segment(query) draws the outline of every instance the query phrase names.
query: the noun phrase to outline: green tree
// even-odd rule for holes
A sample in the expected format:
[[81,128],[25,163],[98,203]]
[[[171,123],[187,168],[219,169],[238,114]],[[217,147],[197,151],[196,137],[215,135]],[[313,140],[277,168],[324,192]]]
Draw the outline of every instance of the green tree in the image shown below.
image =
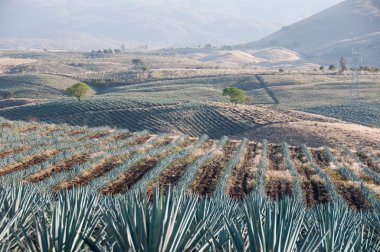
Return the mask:
[[68,96],[75,97],[80,101],[83,98],[89,95],[91,88],[86,84],[82,82],[79,82],[66,89],[65,92]]
[[141,59],[133,59],[132,61],[133,65],[138,66],[142,64],[143,63]]
[[320,71],[324,71],[325,69],[325,67],[324,66],[320,66],[319,70],[320,68]]
[[235,105],[239,103],[243,103],[249,101],[249,98],[246,96],[245,91],[242,90],[234,87],[229,87],[231,88],[225,88],[223,91],[223,96],[229,96],[230,98],[230,102],[234,103]]
[[340,61],[339,61],[342,73],[343,72],[348,70],[347,60],[343,57],[341,57]]
[[9,99],[14,97],[15,96],[15,92],[11,90],[6,90],[8,91],[3,91],[2,94],[2,98],[5,99]]
[[328,69],[331,71],[335,71],[336,70],[336,66],[332,64],[331,64]]
[[150,79],[151,73],[150,75],[151,68],[152,67],[148,64],[144,62],[140,59],[133,59],[132,62],[133,65],[135,70],[139,71],[138,75],[140,80],[144,78]]
[[143,71],[143,73],[150,71],[151,69],[150,65],[146,64],[147,63],[143,63],[141,66],[141,71]]

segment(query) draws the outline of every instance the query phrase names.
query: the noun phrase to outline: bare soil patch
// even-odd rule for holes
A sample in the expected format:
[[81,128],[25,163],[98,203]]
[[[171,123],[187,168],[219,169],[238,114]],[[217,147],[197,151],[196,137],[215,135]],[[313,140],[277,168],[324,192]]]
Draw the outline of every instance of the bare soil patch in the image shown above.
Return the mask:
[[[71,189],[74,187],[83,185],[87,184],[92,180],[101,176],[105,173],[111,170],[122,163],[122,157],[113,157],[103,161],[103,162],[81,172],[76,176],[70,179],[71,180],[66,180],[59,183],[55,186],[53,187],[53,191],[59,191],[65,189]],[[125,159],[129,157],[128,155],[128,157],[124,157]]]
[[287,196],[291,197],[293,194],[294,189],[293,186],[293,182],[290,180],[282,180],[284,179],[278,177],[270,176],[269,180],[266,182],[265,187],[265,191],[267,196],[274,200],[278,200],[283,198],[283,197]]
[[268,145],[268,165],[267,170],[278,171],[286,171],[287,169],[284,159],[282,151],[282,147],[279,145]]
[[311,149],[311,151],[314,163],[320,167],[320,168],[325,169],[329,167],[329,162],[326,157],[323,149]]
[[54,166],[52,166],[48,168],[37,172],[31,175],[24,179],[24,182],[38,182],[43,180],[50,176],[54,173],[58,173],[70,169],[76,165],[84,163],[90,158],[90,155],[86,154],[81,154],[83,155],[77,155],[69,159],[65,160],[58,164]]
[[380,163],[375,161],[374,159],[370,157],[365,153],[362,151],[358,151],[357,154],[358,157],[363,164],[372,169],[372,170],[377,172],[380,173]]
[[33,165],[41,163],[47,160],[53,155],[54,155],[59,152],[55,150],[53,151],[47,151],[41,154],[38,154],[31,157],[26,158],[20,161],[8,166],[0,168],[0,176],[3,176],[11,173],[14,172],[25,169]]
[[303,194],[305,201],[308,207],[312,207],[317,205],[318,204],[322,204],[332,201],[331,196],[326,186],[322,181],[312,179],[310,180],[306,180],[302,182],[302,186]]
[[104,137],[110,134],[109,132],[100,132],[90,137],[89,139],[96,139]]
[[23,64],[27,64],[36,62],[38,60],[30,59],[14,58],[4,57],[0,57],[0,73],[6,72],[9,68],[15,66]]
[[199,194],[202,196],[205,196],[212,193],[215,189],[218,182],[221,178],[222,174],[227,163],[233,154],[234,150],[236,149],[237,143],[229,141],[222,150],[222,154],[217,155],[213,160],[211,160],[201,167],[195,179],[190,187],[190,190]]
[[13,150],[9,150],[1,152],[0,154],[0,158],[4,158],[8,156],[20,153],[29,149],[30,149],[30,147],[22,146],[24,147],[20,147]]
[[261,156],[261,148],[256,143],[252,143],[248,145],[248,149],[245,155],[241,166],[233,170],[231,176],[228,181],[227,194],[233,198],[240,199],[244,198],[247,195],[252,191],[255,185],[256,176],[257,170],[257,166],[260,160]]
[[[53,187],[53,191],[59,191],[63,189],[70,189],[76,186],[79,186],[87,184],[92,180],[99,177],[103,176],[103,174],[113,169],[132,156],[134,152],[122,155],[111,157],[104,160],[101,163],[94,166],[81,172],[76,176],[70,180],[66,180],[60,183]],[[148,145],[145,150],[143,147],[140,151],[145,151],[148,149],[160,146],[161,145],[166,145],[170,143],[173,139],[167,138],[158,143],[154,146]],[[147,141],[152,136],[143,136],[134,141],[133,145],[138,145],[143,143]]]
[[74,130],[68,133],[64,134],[66,136],[73,136],[85,133],[88,131],[84,130],[80,129],[81,130]]
[[358,186],[352,184],[344,183],[340,183],[336,185],[339,195],[340,193],[350,206],[352,208],[356,210],[367,210],[371,208],[372,206],[368,200],[362,192]]
[[133,136],[133,134],[128,132],[129,133],[124,133],[119,135],[115,137],[115,141],[119,141],[124,140],[132,136]]
[[347,122],[328,117],[292,110],[278,109],[274,109],[269,106],[258,105],[252,106],[239,105],[235,110],[239,109],[244,111],[244,113],[237,113],[236,120],[243,121],[247,121],[248,129],[235,135],[240,138],[245,137],[257,142],[266,139],[271,143],[278,144],[285,142],[291,145],[298,145],[305,144],[310,147],[316,148],[325,145],[346,145],[351,147],[366,146],[376,149],[380,149],[380,129]]
[[302,152],[301,148],[295,147],[290,147],[290,149],[292,160],[297,170],[302,181],[302,186],[301,184],[304,200],[304,201],[308,207],[312,207],[316,205],[321,203],[323,204],[331,201],[331,195],[327,189],[325,184],[322,179],[314,170],[311,166],[306,156]]
[[158,185],[160,186],[160,189],[166,192],[171,185],[175,185],[181,178],[186,169],[196,158],[202,154],[206,153],[212,146],[214,142],[210,141],[206,141],[200,149],[196,150],[189,156],[182,159],[177,160],[172,164],[168,167],[161,171],[157,179],[147,186],[147,194],[151,199],[154,194],[155,190]]
[[147,158],[141,161],[136,164],[130,169],[125,173],[120,176],[114,181],[109,184],[100,191],[104,194],[122,194],[127,192],[131,186],[133,186],[144,174],[155,166],[159,160],[158,159],[153,157],[154,158]]

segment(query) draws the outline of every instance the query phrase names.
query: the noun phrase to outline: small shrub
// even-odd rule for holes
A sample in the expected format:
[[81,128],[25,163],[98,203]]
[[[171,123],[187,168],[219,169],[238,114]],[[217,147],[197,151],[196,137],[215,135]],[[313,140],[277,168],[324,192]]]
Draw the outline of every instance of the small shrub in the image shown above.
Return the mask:
[[10,90],[6,90],[8,91],[3,91],[1,95],[3,99],[9,99],[14,97],[15,95],[14,91]]
[[86,84],[82,82],[80,82],[78,83],[73,85],[65,90],[65,92],[68,96],[75,97],[80,101],[83,98],[89,95],[89,93],[91,90],[91,88]]

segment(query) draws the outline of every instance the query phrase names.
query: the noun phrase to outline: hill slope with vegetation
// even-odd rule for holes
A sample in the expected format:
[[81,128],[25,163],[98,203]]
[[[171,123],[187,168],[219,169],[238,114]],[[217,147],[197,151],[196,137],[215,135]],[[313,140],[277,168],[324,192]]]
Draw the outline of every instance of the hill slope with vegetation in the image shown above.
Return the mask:
[[341,56],[348,58],[352,56],[352,50],[361,52],[364,60],[364,64],[379,66],[380,44],[380,4],[378,0],[347,0],[338,4],[311,17],[289,26],[284,27],[280,30],[258,41],[239,46],[239,48],[254,48],[283,47],[301,53],[307,60],[326,64],[338,61]]
[[8,119],[41,122],[70,124],[68,125],[94,127],[105,126],[134,131],[148,130],[154,134],[169,133],[180,133],[195,136],[206,134],[213,138],[219,138],[225,135],[240,139],[244,137],[253,140],[259,141],[264,138],[276,143],[287,142],[291,144],[300,144],[305,143],[311,146],[319,146],[325,144],[346,144],[350,146],[364,145],[377,147],[380,139],[380,129],[347,123],[336,119],[286,109],[274,108],[272,106],[260,105],[251,106],[247,105],[236,105],[219,103],[175,102],[171,100],[137,99],[126,99],[122,96],[101,96],[86,99],[80,102],[73,99],[66,99],[22,106],[7,108],[0,110],[0,115]]

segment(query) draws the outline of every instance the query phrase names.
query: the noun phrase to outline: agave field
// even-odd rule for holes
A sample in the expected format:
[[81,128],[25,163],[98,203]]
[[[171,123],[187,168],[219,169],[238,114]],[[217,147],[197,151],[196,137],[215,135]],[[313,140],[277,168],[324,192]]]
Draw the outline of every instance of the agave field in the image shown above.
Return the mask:
[[265,141],[253,142],[246,139],[237,141],[225,137],[215,140],[205,135],[198,137],[183,135],[163,134],[155,135],[147,131],[132,132],[107,128],[88,128],[59,125],[18,122],[1,119],[0,124],[0,203],[0,251],[15,251],[379,251],[380,247],[380,151],[363,148],[351,149],[344,146],[313,148],[305,146],[290,146],[285,143],[278,145]]
[[319,114],[336,118],[355,123],[376,127],[380,127],[380,102],[372,103],[361,102],[359,103],[354,102],[350,104],[324,106],[314,107],[303,109],[307,112]]
[[[254,112],[246,113],[241,112],[238,107],[233,107],[229,106],[223,107],[216,105],[202,103],[184,102],[176,102],[170,99],[142,99],[138,98],[130,99],[120,96],[101,96],[87,99],[80,103],[73,99],[64,99],[56,101],[46,102],[28,106],[17,107],[1,110],[0,115],[8,119],[15,120],[32,120],[41,121],[49,123],[65,123],[80,126],[89,126],[93,127],[106,126],[128,129],[132,131],[147,130],[154,133],[170,132],[179,132],[193,136],[198,136],[203,134],[207,134],[211,137],[216,138],[229,134],[237,134],[245,130],[250,126],[265,123],[265,118],[269,119],[273,112],[258,111]],[[289,119],[282,116],[277,116],[279,120],[287,121]]]

